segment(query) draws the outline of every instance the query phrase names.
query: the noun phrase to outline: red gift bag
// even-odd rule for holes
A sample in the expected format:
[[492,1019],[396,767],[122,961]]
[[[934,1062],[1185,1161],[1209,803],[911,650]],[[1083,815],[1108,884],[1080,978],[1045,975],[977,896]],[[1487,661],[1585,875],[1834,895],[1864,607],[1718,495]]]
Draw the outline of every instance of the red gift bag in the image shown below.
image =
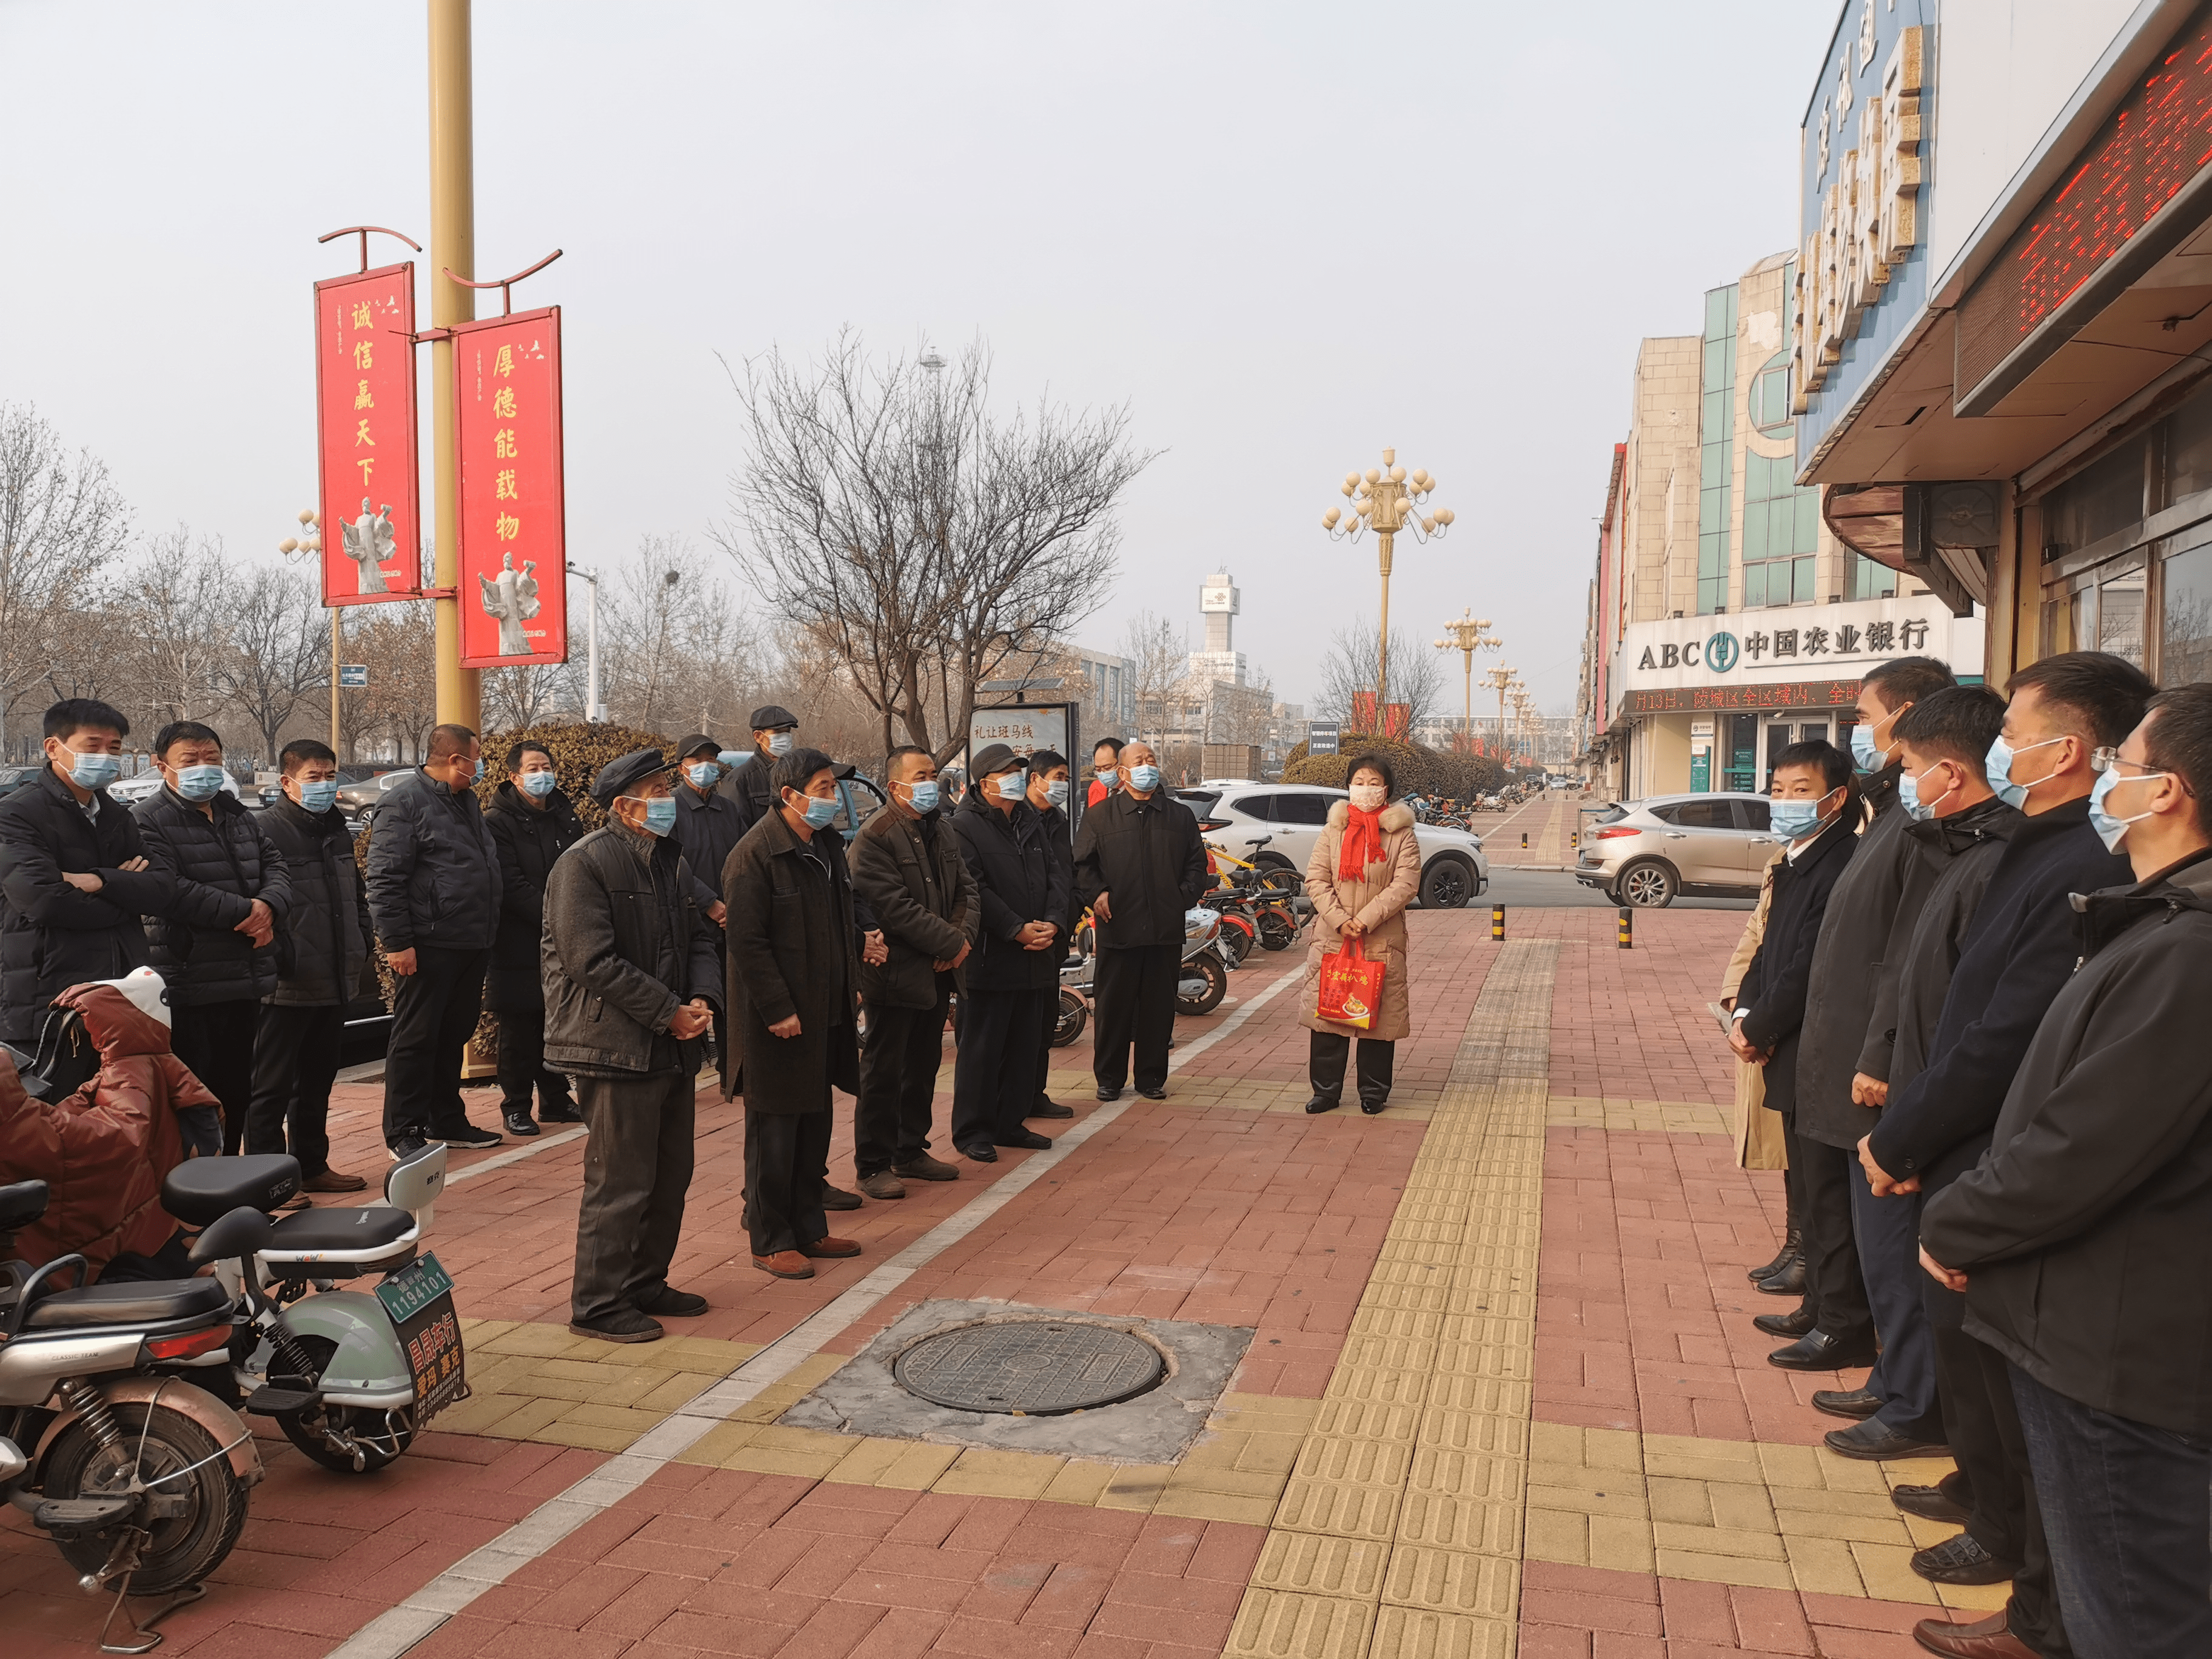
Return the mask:
[[1317,1011],[1319,1018],[1364,1030],[1370,1028],[1379,1003],[1384,974],[1384,963],[1365,959],[1358,937],[1346,940],[1341,951],[1324,956],[1321,961],[1318,984]]

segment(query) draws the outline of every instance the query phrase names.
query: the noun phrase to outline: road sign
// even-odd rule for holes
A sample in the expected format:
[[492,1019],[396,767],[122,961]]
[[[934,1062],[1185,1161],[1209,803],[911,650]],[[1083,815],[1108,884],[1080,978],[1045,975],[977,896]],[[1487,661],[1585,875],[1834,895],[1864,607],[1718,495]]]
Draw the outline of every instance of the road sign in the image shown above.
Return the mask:
[[338,672],[340,689],[365,689],[368,684],[368,668],[367,665],[340,665]]
[[1308,727],[1308,747],[1310,755],[1331,754],[1338,752],[1340,730],[1340,722],[1310,722]]

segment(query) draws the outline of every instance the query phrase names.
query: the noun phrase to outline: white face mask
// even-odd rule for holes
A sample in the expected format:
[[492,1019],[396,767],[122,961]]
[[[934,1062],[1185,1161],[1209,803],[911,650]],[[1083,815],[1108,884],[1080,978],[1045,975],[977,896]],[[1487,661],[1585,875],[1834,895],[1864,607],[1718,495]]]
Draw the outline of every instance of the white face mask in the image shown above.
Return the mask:
[[1352,784],[1348,790],[1352,804],[1364,811],[1379,811],[1387,802],[1387,788],[1381,784]]

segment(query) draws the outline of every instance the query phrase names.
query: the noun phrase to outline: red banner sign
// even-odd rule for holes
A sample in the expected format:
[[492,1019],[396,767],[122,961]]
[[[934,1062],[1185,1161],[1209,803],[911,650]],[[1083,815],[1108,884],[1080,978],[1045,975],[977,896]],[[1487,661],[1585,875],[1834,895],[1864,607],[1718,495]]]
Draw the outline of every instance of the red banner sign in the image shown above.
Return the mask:
[[455,326],[453,336],[459,536],[458,570],[463,667],[483,668],[566,661],[565,541],[558,307]]
[[315,283],[315,310],[319,449],[324,605],[343,605],[420,598],[422,545],[414,350],[413,264],[405,263]]

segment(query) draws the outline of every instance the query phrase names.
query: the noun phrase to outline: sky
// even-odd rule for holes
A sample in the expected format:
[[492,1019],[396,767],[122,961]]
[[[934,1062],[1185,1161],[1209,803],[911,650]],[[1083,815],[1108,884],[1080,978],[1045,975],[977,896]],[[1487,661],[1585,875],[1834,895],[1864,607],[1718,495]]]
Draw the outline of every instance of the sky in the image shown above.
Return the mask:
[[[714,574],[738,574],[709,538],[742,458],[738,405],[720,358],[816,355],[846,325],[884,354],[988,341],[1000,402],[1127,406],[1135,441],[1160,453],[1125,497],[1118,592],[1073,636],[1105,648],[1146,608],[1200,636],[1200,579],[1225,568],[1243,589],[1235,643],[1290,702],[1309,696],[1334,631],[1378,604],[1373,542],[1333,543],[1320,525],[1347,470],[1380,465],[1382,447],[1433,474],[1458,520],[1443,539],[1397,549],[1390,614],[1425,645],[1465,607],[1486,618],[1544,710],[1570,710],[1611,446],[1624,438],[1637,341],[1700,328],[1703,294],[1794,240],[1797,125],[1836,17],[1835,0],[1329,4],[603,3],[479,0],[474,15],[477,274],[500,276],[564,249],[516,302],[562,307],[569,556],[612,566],[652,534],[687,538]],[[0,0],[6,255],[0,257],[0,400],[27,403],[108,465],[147,533],[187,523],[242,560],[268,558],[315,490],[311,283],[355,268],[355,239],[318,246],[319,233],[367,222],[428,240],[424,4],[240,4]],[[418,308],[427,326],[428,254],[418,256]]]

